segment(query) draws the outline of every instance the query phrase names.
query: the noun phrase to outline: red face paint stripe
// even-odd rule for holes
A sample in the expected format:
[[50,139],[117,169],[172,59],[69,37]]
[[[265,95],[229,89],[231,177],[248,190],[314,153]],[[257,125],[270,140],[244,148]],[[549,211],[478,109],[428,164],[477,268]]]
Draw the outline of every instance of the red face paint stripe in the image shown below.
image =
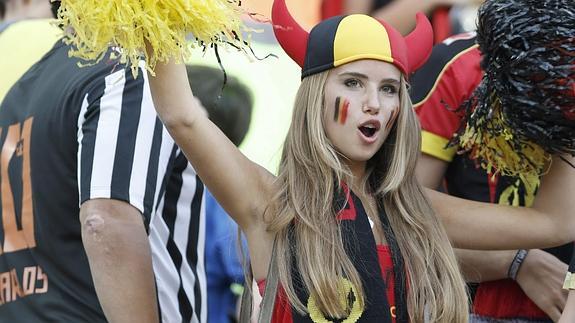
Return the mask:
[[349,102],[346,98],[342,104],[342,107],[340,113],[340,122],[341,124],[345,124],[347,118],[349,106],[350,103]]
[[394,123],[394,122],[398,115],[399,111],[399,109],[397,108],[395,109],[394,109],[390,117],[390,118],[387,123],[385,128],[388,130],[391,128]]
[[340,103],[340,97],[337,97],[335,102],[334,117],[334,122],[338,122],[339,115]]

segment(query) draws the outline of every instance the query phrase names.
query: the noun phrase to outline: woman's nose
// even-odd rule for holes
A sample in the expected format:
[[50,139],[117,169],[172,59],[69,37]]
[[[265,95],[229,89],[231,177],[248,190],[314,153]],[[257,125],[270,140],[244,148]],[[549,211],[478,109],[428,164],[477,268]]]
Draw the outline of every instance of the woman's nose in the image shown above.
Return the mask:
[[378,90],[376,90],[371,89],[367,91],[363,106],[363,111],[367,113],[374,114],[375,114],[379,113],[380,109],[380,104],[379,97],[377,91]]

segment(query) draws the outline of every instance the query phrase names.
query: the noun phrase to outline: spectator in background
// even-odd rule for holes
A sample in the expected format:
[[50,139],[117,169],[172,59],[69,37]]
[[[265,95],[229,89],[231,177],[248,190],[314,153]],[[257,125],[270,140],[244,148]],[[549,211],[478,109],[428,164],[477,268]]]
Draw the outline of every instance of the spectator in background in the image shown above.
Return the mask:
[[[532,206],[540,180],[535,177],[524,183],[521,179],[487,173],[466,154],[456,154],[456,149],[443,149],[457,131],[461,122],[459,114],[445,107],[457,107],[470,97],[483,75],[480,65],[481,55],[475,41],[475,35],[471,33],[449,38],[443,43],[436,46],[429,61],[412,77],[412,98],[422,126],[422,155],[418,162],[418,177],[424,186],[437,190],[444,183],[443,190],[452,195],[472,200],[516,206]],[[472,322],[485,322],[487,318],[516,321],[522,319],[538,322],[549,322],[558,320],[564,305],[566,296],[561,287],[573,248],[571,243],[557,248],[541,250],[537,249],[529,250],[489,251],[477,251],[458,249],[456,253],[468,281],[480,283],[474,299]],[[524,257],[520,270],[508,278],[508,270],[516,256]]]
[[[42,59],[15,78],[0,106],[0,117],[2,156],[2,211],[0,273],[3,282],[0,291],[0,317],[2,322],[160,322],[206,322],[206,284],[203,253],[204,239],[203,185],[155,115],[145,73],[135,80],[131,72],[110,55],[98,63],[84,68],[78,68],[78,60],[68,58],[68,46],[59,40],[51,49],[36,48]],[[44,36],[48,21],[31,25],[29,20],[15,22],[0,35],[0,44],[4,45],[8,36],[32,47],[39,45],[25,35]],[[29,34],[19,33],[21,24],[26,24]],[[8,53],[2,50],[1,64]],[[3,83],[6,76],[1,68]]]
[[[532,206],[540,183],[540,177],[526,175],[513,177],[485,171],[468,151],[461,154],[455,154],[459,147],[446,148],[447,144],[458,131],[463,115],[456,109],[472,98],[484,75],[481,63],[485,55],[497,55],[498,46],[487,47],[484,42],[480,50],[475,32],[451,37],[435,47],[429,61],[412,76],[412,100],[422,126],[422,154],[418,162],[417,175],[423,185],[436,190],[443,184],[443,189],[451,195],[471,200],[514,206]],[[556,248],[540,250],[476,251],[458,249],[456,253],[468,281],[480,282],[473,303],[471,322],[557,322],[565,305],[566,293],[561,287],[574,246],[570,243]],[[506,19],[513,25],[513,19],[522,20],[524,16],[494,15],[499,8],[493,4],[498,2],[514,11],[542,10],[548,5],[549,14],[556,12],[551,5],[522,3],[517,1],[499,0],[487,0],[480,11],[479,24],[485,26],[489,20]],[[523,41],[532,43],[523,47],[526,51],[541,46],[536,43],[546,38],[545,31],[557,27],[550,22],[546,25],[539,25],[532,37]],[[539,74],[541,78],[551,78],[551,71],[559,71],[563,68],[548,62],[543,69],[547,72]],[[524,102],[531,102],[538,99],[536,92],[525,91]],[[501,38],[507,29],[492,30],[493,38]],[[553,108],[552,103],[545,98],[541,105]],[[516,28],[530,28],[517,20]],[[516,58],[514,64],[519,65],[524,59]],[[501,24],[491,21],[491,26]]]
[[200,101],[206,110],[211,121],[214,122],[235,145],[239,146],[247,134],[250,125],[253,103],[252,95],[248,87],[242,83],[235,77],[228,75],[225,85],[223,72],[219,69],[206,66],[195,66],[187,65],[187,72],[190,80],[190,84],[195,95]]
[[62,33],[60,29],[50,23],[52,18],[52,14],[49,0],[0,0],[0,8],[4,8],[4,20],[0,21],[0,69],[1,73],[0,82],[0,103],[8,90],[22,75],[27,70],[36,62],[51,48]]
[[[205,248],[208,291],[208,322],[213,323],[224,323],[237,322],[237,304],[243,288],[244,280],[243,267],[238,256],[237,236],[239,232],[237,225],[218,203],[210,192],[206,190],[206,244]],[[224,86],[223,72],[219,69],[206,66],[196,66],[188,65],[186,69],[192,90],[208,113],[208,117],[236,146],[240,145],[249,129],[253,104],[252,96],[248,87],[240,82],[237,78],[228,75],[227,81]]]
[[0,0],[0,33],[11,24],[24,19],[47,18],[52,17],[49,2],[45,0]]
[[410,32],[415,27],[415,22],[412,17],[418,12],[424,12],[429,16],[433,26],[434,32],[434,39],[436,43],[440,42],[449,36],[459,31],[457,24],[453,23],[449,15],[449,11],[452,5],[478,4],[483,0],[322,0],[321,13],[322,19],[337,15],[357,13],[368,14],[378,19],[382,19],[389,23],[404,35]]

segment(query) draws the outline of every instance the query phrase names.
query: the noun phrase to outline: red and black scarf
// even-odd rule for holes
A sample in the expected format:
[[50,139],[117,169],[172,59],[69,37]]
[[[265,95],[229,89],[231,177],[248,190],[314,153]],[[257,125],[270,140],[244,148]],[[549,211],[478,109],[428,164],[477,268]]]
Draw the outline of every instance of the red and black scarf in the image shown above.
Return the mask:
[[[351,310],[350,318],[359,315],[358,319],[351,322],[372,323],[392,323],[390,305],[386,295],[386,285],[381,272],[375,241],[367,214],[359,198],[344,185],[336,195],[334,201],[334,207],[339,210],[338,214],[344,247],[346,252],[359,274],[363,285],[365,305],[362,311],[353,310],[353,305],[356,300],[352,293],[348,293],[347,300]],[[395,280],[394,287],[396,306],[395,312],[396,318],[396,323],[408,323],[408,319],[406,295],[406,277],[403,259],[394,233],[389,223],[385,210],[380,206],[379,215],[391,253]],[[309,313],[304,316],[292,308],[292,318],[294,323],[311,323],[319,321],[343,322],[347,319],[335,319],[325,318],[313,305],[313,301],[304,285],[298,269],[295,256],[292,267],[293,282],[297,296],[307,309]],[[297,241],[296,237],[292,235],[293,247],[292,252],[296,251]]]

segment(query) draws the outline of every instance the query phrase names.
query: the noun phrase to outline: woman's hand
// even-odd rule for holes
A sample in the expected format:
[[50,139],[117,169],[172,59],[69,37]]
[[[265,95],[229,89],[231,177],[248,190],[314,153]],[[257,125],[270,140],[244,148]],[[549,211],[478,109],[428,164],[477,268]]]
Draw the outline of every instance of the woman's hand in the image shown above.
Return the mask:
[[568,266],[550,253],[537,249],[532,249],[529,252],[517,274],[516,280],[527,296],[555,322],[559,320],[567,299],[567,291],[562,289],[563,282]]

